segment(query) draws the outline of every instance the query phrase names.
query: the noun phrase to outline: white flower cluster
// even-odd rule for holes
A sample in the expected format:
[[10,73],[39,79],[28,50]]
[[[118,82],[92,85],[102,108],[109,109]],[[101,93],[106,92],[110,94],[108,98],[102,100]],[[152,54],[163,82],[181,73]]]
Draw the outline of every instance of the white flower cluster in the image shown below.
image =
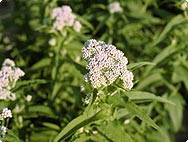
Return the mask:
[[111,14],[118,12],[122,12],[123,11],[122,7],[121,7],[119,2],[114,2],[108,5],[108,10],[109,8],[110,13],[113,13]]
[[5,59],[2,65],[2,67],[0,71],[0,100],[6,99],[8,98],[12,100],[16,99],[15,98],[15,94],[10,91],[16,84],[17,80],[22,76],[24,76],[25,73],[19,68],[17,67],[15,67],[15,65],[14,61],[13,61],[9,59]]
[[11,110],[10,110],[7,108],[3,108],[2,113],[0,115],[0,119],[2,120],[8,118],[12,118],[12,115]]
[[188,2],[186,1],[184,2],[183,2],[181,6],[182,10],[186,10],[188,6]]
[[0,137],[3,138],[5,137],[7,130],[8,129],[4,126],[1,126],[0,131]]
[[[8,118],[12,118],[12,114],[11,110],[10,110],[7,108],[3,108],[2,113],[0,115],[0,120],[3,121]],[[0,128],[0,139],[4,138],[6,134],[7,130],[7,128],[6,127],[2,125]],[[1,124],[4,124],[2,121]]]
[[72,8],[71,10],[70,6],[64,5],[62,7],[58,7],[53,9],[51,13],[51,18],[56,20],[54,21],[53,25],[53,28],[59,30],[59,31],[63,30],[64,27],[73,27],[73,29],[77,32],[79,32],[80,31],[82,26],[79,21],[75,20],[76,16],[72,13]]
[[134,77],[131,71],[127,70],[127,67],[128,61],[123,52],[119,50],[114,46],[110,44],[105,44],[105,42],[101,41],[96,41],[95,39],[91,39],[85,42],[83,49],[82,47],[83,59],[84,59],[88,61],[88,65],[86,67],[87,70],[89,70],[89,74],[88,72],[84,77],[85,81],[90,81],[92,85],[94,88],[98,88],[103,86],[107,86],[111,84],[118,78],[120,78],[123,82],[123,87],[127,89],[131,89],[133,86],[133,77]]

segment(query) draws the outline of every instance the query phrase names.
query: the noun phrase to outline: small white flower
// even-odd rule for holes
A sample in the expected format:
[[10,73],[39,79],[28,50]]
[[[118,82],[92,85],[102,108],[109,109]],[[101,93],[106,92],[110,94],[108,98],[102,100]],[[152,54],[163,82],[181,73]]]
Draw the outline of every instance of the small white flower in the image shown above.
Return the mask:
[[84,131],[84,127],[81,127],[78,131],[81,133],[85,132]]
[[7,36],[3,38],[3,42],[6,44],[9,44],[10,42],[9,36],[8,38]]
[[84,100],[85,104],[89,104],[91,94],[88,94],[86,95]]
[[32,96],[31,95],[27,95],[26,98],[27,101],[30,102],[32,98]]
[[13,101],[16,100],[16,94],[15,93],[11,93],[11,91],[8,97],[9,99]]
[[79,57],[78,55],[75,60],[77,62],[79,62],[81,59],[80,55]]
[[61,51],[61,55],[64,56],[67,54],[67,50],[66,49],[62,49]]
[[22,109],[19,105],[16,105],[13,111],[13,112],[18,113],[19,113],[23,110]]
[[82,26],[79,21],[76,21],[73,26],[73,27],[76,32],[80,32]]
[[130,123],[130,119],[126,119],[124,122],[125,126],[126,125]]
[[55,8],[54,8],[51,13],[51,18],[53,19],[60,15],[62,12],[61,8],[59,7]]
[[12,93],[10,91],[1,87],[1,84],[0,87],[0,100],[4,100],[8,98],[8,96]]
[[1,126],[0,131],[1,137],[4,138],[6,134],[7,130],[8,129],[4,126]]
[[2,65],[3,66],[10,66],[14,67],[15,66],[15,62],[8,58],[6,59],[5,59]]
[[119,2],[114,2],[110,4],[109,4],[108,8],[111,14],[112,12],[112,14],[118,12],[122,12],[123,10],[121,7]]
[[55,38],[51,38],[48,43],[49,43],[50,46],[55,46],[56,44],[56,39]]
[[86,89],[85,88],[84,86],[80,86],[80,92],[82,92]]
[[89,81],[89,77],[88,74],[85,74],[84,77],[84,81],[87,82]]
[[188,6],[188,2],[186,1],[184,2],[183,2],[181,6],[182,10],[186,10]]
[[[7,58],[8,59],[5,59],[2,65],[2,67],[0,71],[0,87],[8,90],[12,89],[15,85],[18,79],[22,76],[24,76],[25,73],[19,68],[17,67],[15,67],[15,65],[14,61],[11,60]],[[0,99],[2,97],[1,93],[2,91],[0,88],[0,97],[1,95]]]
[[58,30],[61,31],[65,28],[63,27],[73,27],[73,29],[77,32],[79,32],[81,28],[81,26],[80,22],[75,20],[76,18],[76,17],[72,12],[72,8],[71,10],[70,6],[64,5],[61,7],[59,7],[52,9],[51,16],[52,19],[54,19],[53,28]]
[[2,112],[1,116],[5,119],[6,118],[12,118],[12,115],[11,110],[7,109],[9,108],[4,108],[2,111]]
[[92,131],[93,134],[98,134],[98,131],[94,130],[96,131]]

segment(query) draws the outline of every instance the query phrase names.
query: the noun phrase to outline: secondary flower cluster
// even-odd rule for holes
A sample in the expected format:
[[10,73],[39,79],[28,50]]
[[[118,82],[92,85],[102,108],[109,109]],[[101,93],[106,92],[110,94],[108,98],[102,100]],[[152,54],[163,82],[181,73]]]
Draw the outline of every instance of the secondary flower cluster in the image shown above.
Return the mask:
[[119,2],[114,2],[110,4],[109,3],[108,8],[110,12],[110,13],[114,14],[112,13],[122,12],[123,10],[121,7]]
[[188,6],[188,2],[186,1],[182,3],[181,6],[182,10],[186,10]]
[[12,118],[12,115],[11,110],[10,110],[7,108],[3,108],[2,113],[0,115],[0,119],[1,121],[7,118]]
[[24,72],[20,69],[21,68],[15,67],[15,65],[14,61],[13,61],[9,59],[5,59],[2,65],[2,67],[0,71],[0,100],[3,100],[8,98],[9,99],[14,100],[16,96],[15,95],[15,94],[10,91],[13,87],[15,87],[17,80],[22,76],[24,76]]
[[[2,113],[0,115],[0,121],[5,121],[5,119],[12,118],[12,115],[11,110],[10,110],[7,108],[3,108]],[[7,130],[7,128],[3,125],[0,127],[0,140],[5,137]],[[2,123],[1,124],[6,124],[4,123],[0,122]]]
[[127,89],[131,89],[133,86],[133,77],[134,77],[131,71],[127,70],[127,67],[128,61],[123,52],[119,50],[114,46],[110,44],[105,44],[105,42],[101,41],[96,41],[95,39],[91,39],[85,42],[83,49],[82,47],[83,59],[84,59],[88,61],[86,68],[86,69],[90,71],[84,76],[85,80],[86,81],[90,81],[92,85],[94,88],[98,88],[103,86],[107,86],[111,84],[118,78],[120,78],[123,82],[123,87]]
[[59,30],[59,31],[63,30],[64,27],[73,27],[73,29],[77,32],[79,32],[80,31],[82,26],[79,21],[75,20],[76,16],[72,13],[72,8],[71,10],[70,6],[64,5],[62,7],[58,7],[53,9],[51,13],[51,18],[56,20],[54,21],[53,25],[53,28]]

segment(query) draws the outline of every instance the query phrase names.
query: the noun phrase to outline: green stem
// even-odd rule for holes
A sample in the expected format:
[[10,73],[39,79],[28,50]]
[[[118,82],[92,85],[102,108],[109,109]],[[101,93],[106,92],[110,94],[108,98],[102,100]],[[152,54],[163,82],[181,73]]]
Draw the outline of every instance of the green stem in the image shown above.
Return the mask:
[[53,100],[56,95],[56,90],[55,92],[56,88],[56,85],[58,81],[58,77],[59,67],[60,61],[59,63],[60,59],[60,55],[61,47],[63,44],[63,38],[61,36],[57,36],[59,37],[58,40],[57,49],[55,51],[55,57],[54,61],[55,59],[54,65],[52,70],[52,74],[51,74],[53,82],[53,87],[52,91],[51,100]]

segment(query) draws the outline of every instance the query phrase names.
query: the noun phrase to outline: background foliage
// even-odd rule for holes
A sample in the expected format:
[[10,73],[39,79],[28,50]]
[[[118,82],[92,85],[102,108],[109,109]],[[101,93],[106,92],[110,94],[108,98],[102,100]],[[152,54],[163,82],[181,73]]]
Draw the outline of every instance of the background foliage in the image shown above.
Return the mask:
[[[37,0],[3,0],[0,4],[0,62],[2,63],[5,58],[12,58],[16,63],[25,73],[25,77],[19,81],[13,91],[18,95],[16,101],[7,104],[13,111],[13,117],[9,124],[9,131],[4,141],[24,141],[28,142],[49,141],[58,140],[57,136],[65,141],[72,141],[76,142],[87,141],[101,142],[108,141],[125,142],[123,141],[156,142],[173,142],[186,141],[188,130],[187,117],[188,99],[188,22],[187,9],[182,9],[182,3],[185,1],[167,0],[119,0],[120,4],[123,9],[122,13],[109,14],[107,5],[114,1],[110,0],[45,0],[41,1]],[[82,60],[81,48],[83,47],[84,42],[91,38],[104,41],[107,43],[111,43],[124,52],[130,63],[129,68],[133,71],[135,78],[135,84],[133,90],[128,92],[120,89],[116,86],[111,86],[104,90],[104,94],[110,94],[117,90],[118,93],[114,96],[102,95],[97,103],[93,103],[97,94],[97,90],[93,90],[89,85],[84,82],[83,76],[86,72],[85,68],[86,62]],[[49,16],[52,8],[63,5],[70,5],[82,25],[82,29],[80,33],[75,32],[70,30],[67,36],[50,32],[52,21]],[[86,105],[83,101],[88,94],[91,94],[90,100],[90,104]],[[33,99],[29,102],[23,100],[27,95],[31,95]],[[49,42],[53,37],[57,43],[52,47]],[[80,91],[80,86],[85,86],[86,90]],[[5,102],[1,101],[0,105],[3,106]]]

